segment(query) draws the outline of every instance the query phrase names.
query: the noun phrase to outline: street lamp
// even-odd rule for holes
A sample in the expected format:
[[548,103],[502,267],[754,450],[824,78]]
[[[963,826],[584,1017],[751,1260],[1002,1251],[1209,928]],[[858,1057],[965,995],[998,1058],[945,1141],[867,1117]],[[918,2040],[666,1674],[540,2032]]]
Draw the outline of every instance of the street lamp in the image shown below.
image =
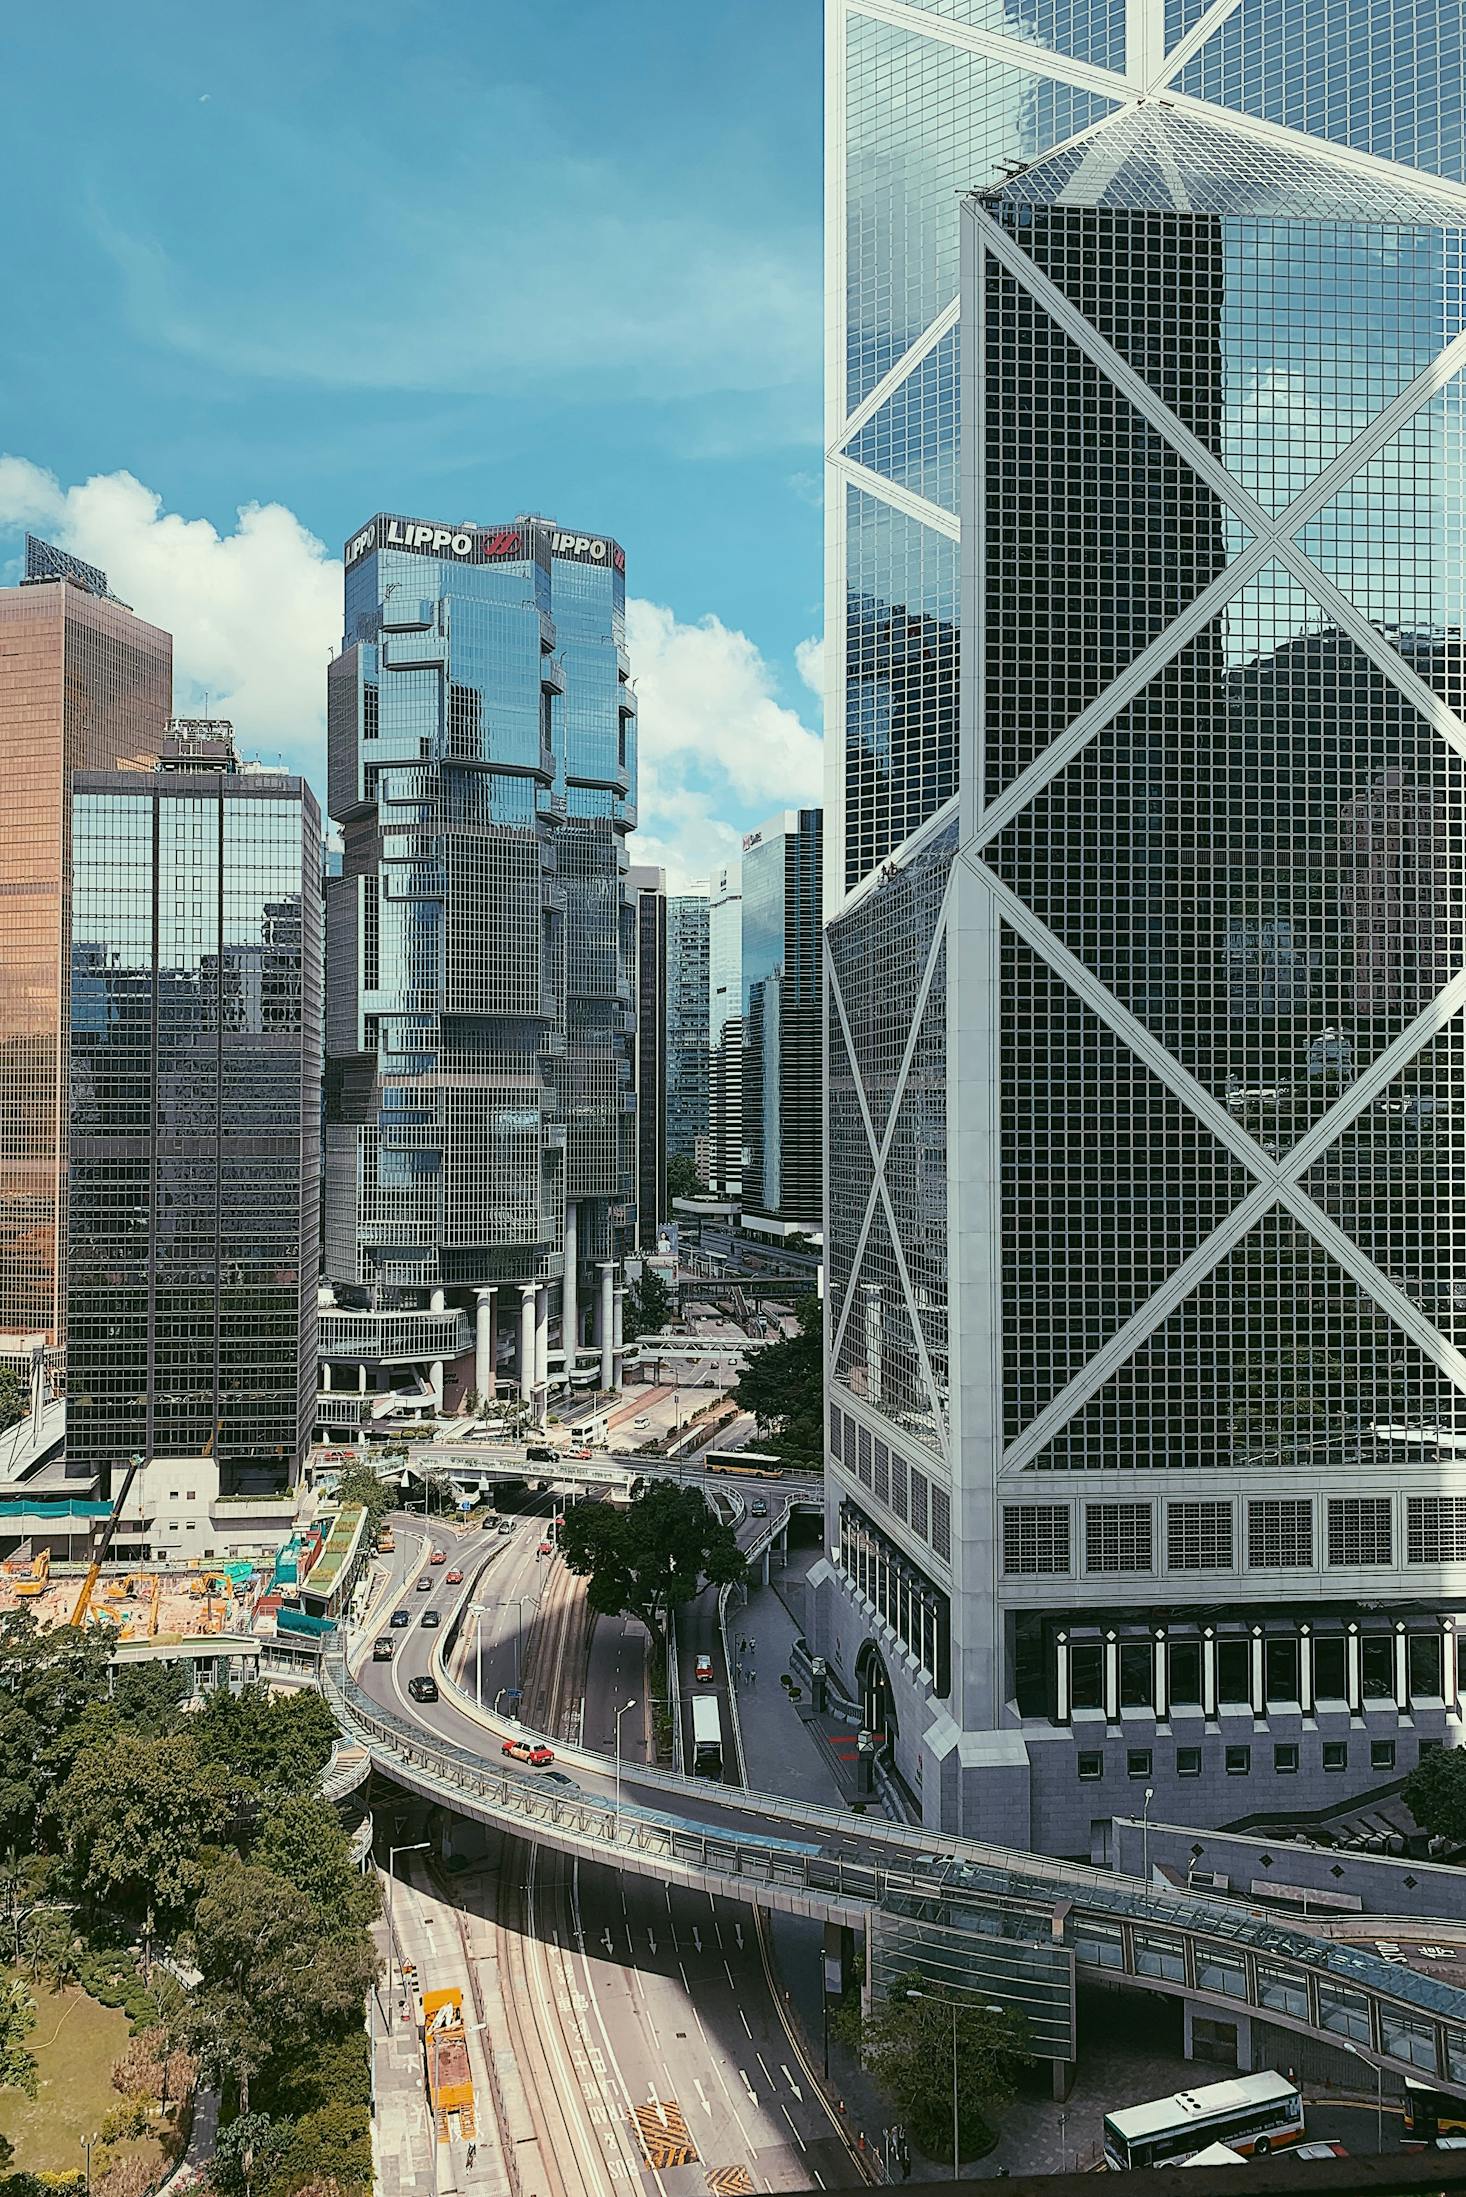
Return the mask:
[[80,2139],[85,2155],[85,2172],[87,2197],[90,2197],[91,2187],[91,2157],[92,2149],[97,2140],[97,2136],[93,2134]]
[[1149,1809],[1154,1797],[1154,1787],[1145,1787],[1142,1823],[1143,1866],[1142,1871],[1143,1879],[1146,1889],[1146,1903],[1148,1908],[1150,1903],[1149,1835]]
[[1361,2047],[1347,2040],[1340,2039],[1344,2049],[1356,2058],[1373,2067],[1376,2075],[1377,2101],[1377,2152],[1383,2153],[1383,2070],[1379,2064],[1370,2060]]
[[614,1832],[615,1840],[619,1843],[621,1797],[621,1719],[638,1704],[634,1697],[615,1711],[615,1775]]
[[[934,2002],[949,2004],[952,2017],[952,2134],[954,2178],[960,2173],[960,2109],[958,2039],[961,2002],[955,2000]],[[906,1995],[909,2000],[936,1999],[934,1994],[908,1988]],[[988,2003],[981,2008],[985,2013],[1003,2015],[1007,2009],[995,2003]]]
[[[395,1858],[398,1853],[431,1849],[431,1840],[425,1840],[389,1846],[389,1879],[388,1910],[389,1944],[396,1951],[395,1924]],[[402,1965],[399,1958],[399,1974]]]

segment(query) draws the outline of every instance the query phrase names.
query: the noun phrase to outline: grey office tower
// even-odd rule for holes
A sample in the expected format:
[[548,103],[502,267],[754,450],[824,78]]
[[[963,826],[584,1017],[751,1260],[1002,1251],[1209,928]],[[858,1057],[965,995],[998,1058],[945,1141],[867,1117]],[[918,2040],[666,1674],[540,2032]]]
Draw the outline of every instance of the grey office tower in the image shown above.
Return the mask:
[[226,724],[170,726],[158,772],[81,772],[73,780],[67,1438],[69,1472],[96,1479],[104,1496],[129,1456],[214,1459],[225,1496],[288,1484],[309,1444],[317,1375],[321,993],[320,824],[315,798],[299,777],[237,771]]
[[616,542],[526,517],[490,528],[377,515],[346,546],[344,646],[329,673],[329,805],[343,832],[343,875],[327,885],[328,982],[325,1261],[336,1304],[322,1315],[330,1424],[350,1424],[348,1391],[407,1386],[434,1403],[495,1394],[502,1355],[521,1398],[542,1413],[551,1378],[551,1296],[560,1332],[556,1373],[576,1359],[585,1311],[593,1315],[603,1381],[614,1381],[620,1259],[634,1213],[633,940],[625,889],[625,836],[635,822],[635,708],[624,641],[624,555]]

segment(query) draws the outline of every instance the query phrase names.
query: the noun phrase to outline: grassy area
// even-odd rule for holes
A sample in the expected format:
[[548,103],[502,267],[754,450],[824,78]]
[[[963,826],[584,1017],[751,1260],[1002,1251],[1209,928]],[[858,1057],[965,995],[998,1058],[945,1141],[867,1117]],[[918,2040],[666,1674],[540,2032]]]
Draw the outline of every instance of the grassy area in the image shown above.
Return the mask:
[[[103,2006],[75,1987],[59,1993],[27,1980],[38,2017],[27,2044],[38,2066],[38,2089],[34,2099],[12,2090],[0,2091],[0,2131],[14,2142],[16,2171],[78,2172],[83,2164],[82,2138],[96,2135],[107,2115],[122,2103],[111,2082],[111,2066],[126,2045],[130,2025],[124,2012]],[[112,2147],[114,2155],[142,2154],[160,2175],[166,2162],[163,2146],[151,2135],[137,2142]]]

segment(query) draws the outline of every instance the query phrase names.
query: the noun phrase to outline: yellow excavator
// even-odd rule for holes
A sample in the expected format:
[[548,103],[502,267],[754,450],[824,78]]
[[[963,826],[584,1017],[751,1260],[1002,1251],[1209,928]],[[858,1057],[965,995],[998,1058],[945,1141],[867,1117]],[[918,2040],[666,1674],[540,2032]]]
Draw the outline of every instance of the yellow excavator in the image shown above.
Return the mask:
[[50,1565],[50,1551],[42,1549],[39,1553],[12,1560],[6,1564],[5,1570],[12,1580],[13,1591],[19,1598],[35,1598],[46,1592]]
[[103,1565],[117,1529],[125,1503],[144,1460],[142,1454],[134,1454],[129,1460],[127,1470],[93,1549],[91,1560],[69,1620],[71,1626],[81,1626],[85,1622]]

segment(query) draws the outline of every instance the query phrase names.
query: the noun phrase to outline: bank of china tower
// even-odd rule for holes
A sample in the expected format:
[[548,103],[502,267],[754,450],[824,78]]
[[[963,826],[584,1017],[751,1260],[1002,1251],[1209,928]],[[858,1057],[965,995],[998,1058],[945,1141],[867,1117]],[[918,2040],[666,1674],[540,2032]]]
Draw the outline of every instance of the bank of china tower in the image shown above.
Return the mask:
[[1060,0],[1045,6],[835,2],[830,9],[836,354],[831,357],[831,781],[828,794],[828,1528],[813,1642],[859,1699],[888,1769],[929,1824],[1104,1859],[1117,1816],[1202,1824],[1342,1806],[1461,1737],[1466,1587],[1466,713],[1462,650],[1466,389],[1463,7],[1440,0]]

